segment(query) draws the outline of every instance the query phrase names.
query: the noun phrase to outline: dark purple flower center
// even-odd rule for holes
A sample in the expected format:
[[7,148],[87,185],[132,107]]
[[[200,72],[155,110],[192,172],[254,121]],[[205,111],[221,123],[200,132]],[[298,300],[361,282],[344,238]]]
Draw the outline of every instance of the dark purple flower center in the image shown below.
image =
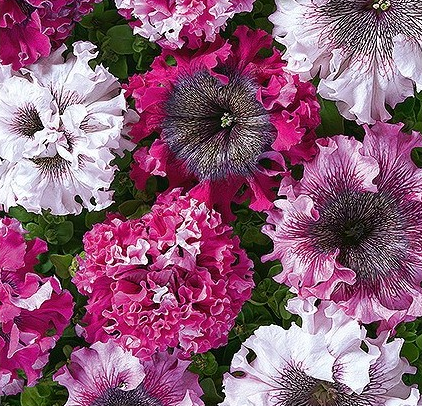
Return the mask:
[[422,3],[418,0],[330,0],[321,5],[315,5],[314,9],[310,12],[310,16],[321,30],[321,41],[329,38],[335,48],[342,48],[348,51],[352,57],[360,58],[364,55],[373,58],[377,55],[379,65],[382,69],[383,62],[388,64],[392,60],[393,44],[393,38],[399,34],[403,34],[408,38],[422,39]]
[[35,133],[44,129],[39,113],[35,106],[31,103],[28,103],[23,106],[18,108],[15,112],[12,120],[10,124],[12,132],[22,137],[33,138]]
[[360,395],[352,392],[344,385],[334,382],[323,381],[309,376],[304,372],[295,366],[290,366],[282,371],[281,375],[277,378],[273,378],[279,388],[274,390],[273,400],[277,406],[382,406],[370,395],[364,393]]
[[164,406],[159,400],[149,395],[141,385],[137,388],[132,390],[124,390],[120,388],[109,388],[98,398],[94,402],[89,405],[92,406]]
[[276,130],[270,122],[269,114],[256,98],[258,87],[253,78],[235,73],[226,74],[228,81],[227,85],[204,70],[189,76],[184,76],[180,78],[169,95],[164,107],[165,117],[162,126],[162,137],[176,157],[184,163],[189,171],[201,180],[209,179],[213,180],[224,179],[230,176],[248,176],[255,172],[260,155],[269,149],[274,139]]

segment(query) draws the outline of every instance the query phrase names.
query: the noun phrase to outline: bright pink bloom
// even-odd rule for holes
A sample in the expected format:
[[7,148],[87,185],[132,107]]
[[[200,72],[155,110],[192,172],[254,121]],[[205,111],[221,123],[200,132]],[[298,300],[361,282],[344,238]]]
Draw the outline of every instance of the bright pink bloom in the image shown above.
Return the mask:
[[216,33],[225,28],[228,19],[232,18],[236,13],[252,11],[254,0],[243,1],[237,0],[154,0],[116,0],[116,5],[122,15],[129,19],[133,17],[137,20],[133,25],[134,33],[147,38],[151,41],[157,41],[163,48],[180,48],[185,44],[191,48],[199,47],[203,40],[213,42],[216,37]]
[[165,352],[154,354],[151,361],[142,361],[116,344],[112,339],[106,343],[96,342],[89,348],[80,348],[72,353],[70,364],[61,368],[53,378],[69,390],[69,398],[65,406],[96,406],[123,405],[174,406],[203,406],[203,402],[199,399],[203,392],[198,383],[198,376],[188,371],[189,361],[181,359],[179,351],[175,350],[172,354]]
[[312,296],[335,301],[349,314],[366,323],[385,321],[382,328],[393,328],[398,322],[412,320],[422,315],[422,291],[420,285],[422,278],[422,171],[411,161],[411,150],[422,145],[420,133],[405,134],[401,130],[402,125],[395,125],[379,123],[371,128],[365,127],[366,134],[363,143],[344,136],[318,140],[319,153],[313,161],[304,164],[304,176],[298,183],[291,178],[284,178],[279,193],[287,196],[287,200],[276,200],[275,209],[271,210],[264,231],[274,241],[274,251],[263,259],[281,259],[284,271],[275,278],[278,282],[287,284],[302,297]]
[[48,2],[37,0],[0,0],[0,7],[2,14],[0,18],[0,64],[12,64],[13,69],[17,70],[24,66],[34,63],[41,56],[48,56],[52,49],[57,49],[72,32],[75,22],[80,20],[82,16],[92,11],[93,3],[99,0],[52,0]]
[[169,347],[179,346],[186,352],[204,352],[227,343],[227,337],[244,302],[250,298],[253,285],[251,263],[239,245],[239,238],[231,236],[232,228],[222,224],[220,215],[194,199],[182,195],[179,188],[167,194],[160,195],[151,212],[138,219],[125,221],[117,216],[109,216],[104,223],[94,225],[93,230],[84,235],[85,259],[80,261],[80,267],[73,280],[81,293],[88,296],[87,313],[81,322],[85,325],[83,333],[88,342],[106,341],[112,336],[126,348],[134,349],[135,355],[147,360],[157,350],[162,351]]
[[[311,157],[314,152],[314,129],[319,123],[319,109],[313,84],[300,82],[298,77],[285,73],[279,50],[271,48],[272,37],[261,30],[254,31],[240,25],[229,42],[218,36],[212,44],[204,44],[199,50],[193,51],[185,49],[178,51],[164,50],[162,54],[153,61],[151,71],[141,75],[134,75],[129,82],[127,94],[135,99],[136,107],[141,114],[139,125],[132,127],[132,138],[137,142],[157,131],[161,137],[154,141],[150,148],[143,147],[136,152],[132,175],[138,189],[143,189],[149,175],[168,176],[170,188],[181,186],[191,190],[191,195],[212,207],[214,203],[225,219],[231,219],[230,202],[251,199],[250,207],[255,210],[263,210],[272,207],[275,194],[272,189],[276,184],[274,177],[284,171],[283,152],[294,162]],[[260,54],[263,49],[272,50],[271,56],[265,57]],[[248,186],[242,196],[237,195],[244,184]],[[263,160],[269,161],[269,166],[260,165]],[[167,63],[171,58],[175,58],[176,64]]]
[[73,303],[70,293],[62,290],[57,279],[52,277],[42,278],[33,272],[33,268],[37,262],[37,255],[46,251],[47,247],[45,242],[39,239],[25,241],[24,232],[19,222],[13,219],[5,218],[0,220],[0,396],[4,394],[15,394],[22,390],[24,381],[18,374],[18,370],[23,370],[27,378],[27,384],[32,386],[41,375],[42,369],[48,361],[48,351],[53,347],[67,325],[72,315]]

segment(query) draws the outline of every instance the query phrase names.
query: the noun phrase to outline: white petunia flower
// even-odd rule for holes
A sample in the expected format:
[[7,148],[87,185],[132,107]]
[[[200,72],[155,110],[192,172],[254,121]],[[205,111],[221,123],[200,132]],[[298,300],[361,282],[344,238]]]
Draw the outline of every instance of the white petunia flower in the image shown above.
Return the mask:
[[112,193],[109,189],[116,169],[111,163],[115,156],[112,152],[121,154],[124,149],[130,149],[134,146],[121,134],[125,123],[134,119],[125,119],[126,103],[118,80],[101,65],[92,70],[88,63],[96,57],[95,46],[88,42],[76,42],[74,46],[74,52],[65,61],[61,54],[66,48],[61,48],[50,56],[16,72],[4,68],[1,73],[0,114],[0,159],[4,160],[0,174],[0,203],[5,209],[18,204],[30,211],[39,213],[43,209],[50,209],[54,215],[79,214],[83,207],[93,210],[100,210],[112,204]]
[[285,55],[290,71],[300,74],[302,79],[307,80],[319,74],[320,78],[319,91],[322,97],[336,101],[341,114],[348,119],[356,119],[358,123],[373,123],[377,120],[386,121],[391,117],[384,104],[392,107],[414,93],[414,84],[418,91],[422,90],[422,3],[417,0],[277,0],[277,11],[269,18],[275,25],[273,33],[276,40],[287,47]]

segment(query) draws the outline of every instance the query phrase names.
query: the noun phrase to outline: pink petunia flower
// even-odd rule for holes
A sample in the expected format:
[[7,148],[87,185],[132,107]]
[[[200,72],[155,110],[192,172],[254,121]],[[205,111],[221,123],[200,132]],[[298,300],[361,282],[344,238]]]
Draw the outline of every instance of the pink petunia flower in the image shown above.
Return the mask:
[[391,116],[387,110],[385,104],[392,107],[414,94],[414,85],[418,91],[422,91],[422,3],[418,0],[276,0],[277,10],[269,19],[275,25],[273,33],[276,40],[286,46],[287,70],[300,74],[301,78],[307,80],[318,74],[321,79],[318,90],[322,97],[336,101],[341,114],[348,119],[356,119],[358,123],[373,123],[377,120],[386,122]]
[[163,351],[168,347],[179,347],[185,352],[204,352],[227,343],[228,335],[244,302],[250,298],[253,286],[251,262],[239,245],[239,238],[231,236],[232,228],[222,224],[220,215],[194,199],[181,195],[181,189],[176,189],[169,193],[160,195],[151,212],[138,219],[126,221],[116,216],[109,216],[104,223],[95,225],[84,237],[85,258],[80,260],[80,266],[73,280],[80,292],[88,297],[87,312],[82,320],[83,334],[88,342],[105,341],[112,337],[126,348],[134,350],[134,354],[148,360],[155,351]]
[[111,405],[128,406],[132,405],[159,406],[204,406],[200,398],[202,391],[198,383],[198,376],[188,371],[189,361],[180,358],[180,353],[176,350],[171,354],[167,352],[154,354],[152,361],[141,361],[129,351],[121,348],[112,339],[106,343],[96,342],[91,347],[77,349],[71,355],[71,363],[60,368],[53,378],[69,390],[69,398],[65,406],[107,406]]
[[411,150],[422,145],[420,133],[405,134],[401,130],[401,125],[378,123],[371,128],[365,127],[366,134],[363,143],[343,136],[318,140],[319,153],[313,161],[304,164],[304,176],[298,183],[291,178],[284,178],[279,193],[288,197],[284,200],[276,200],[274,209],[269,211],[268,224],[263,230],[274,241],[274,251],[263,259],[280,259],[284,270],[275,278],[278,282],[287,284],[302,297],[312,296],[335,301],[349,314],[366,323],[380,320],[385,322],[383,328],[391,328],[401,321],[412,320],[422,315],[422,291],[420,285],[422,278],[422,232],[422,171],[411,160]]
[[[170,188],[181,186],[191,190],[190,194],[211,207],[214,203],[225,219],[233,219],[229,203],[249,199],[253,210],[263,210],[272,207],[275,194],[272,189],[277,184],[274,177],[284,171],[284,161],[281,150],[294,162],[311,157],[315,152],[313,145],[314,129],[319,123],[319,109],[313,84],[300,82],[298,77],[285,73],[279,50],[272,49],[271,56],[265,57],[259,53],[264,49],[271,50],[272,38],[262,30],[254,31],[240,25],[229,42],[218,36],[213,44],[205,44],[197,51],[186,50],[174,51],[166,50],[153,61],[151,72],[131,77],[126,94],[133,97],[141,118],[139,124],[132,129],[133,140],[137,142],[157,131],[161,137],[154,141],[150,148],[143,147],[136,152],[132,175],[138,189],[143,189],[149,175],[168,176]],[[240,191],[244,185],[248,186],[240,197]],[[176,64],[167,63],[173,58]],[[263,165],[264,159],[269,165]]]
[[400,351],[403,344],[402,338],[387,342],[387,333],[375,340],[366,338],[366,332],[357,321],[347,316],[333,303],[323,302],[318,310],[307,303],[289,303],[288,311],[299,312],[303,320],[302,328],[294,324],[287,330],[275,325],[262,326],[242,344],[241,350],[234,355],[230,370],[224,377],[224,382],[226,397],[221,406],[297,406],[301,405],[318,406],[322,405],[351,406],[416,406],[421,395],[416,388],[407,387],[402,381],[403,373],[415,373],[415,368],[409,366],[407,360],[400,358]]
[[157,0],[116,0],[116,5],[122,15],[129,19],[133,17],[137,20],[132,24],[135,33],[157,43],[163,48],[180,48],[185,44],[191,48],[199,47],[203,41],[214,42],[219,31],[225,28],[228,19],[232,18],[236,13],[252,11],[254,0],[241,1],[237,0]]
[[21,391],[25,382],[19,371],[24,371],[26,378],[26,383],[30,386],[35,384],[48,360],[48,351],[55,346],[56,342],[69,322],[73,312],[73,300],[69,292],[62,291],[59,281],[53,277],[43,278],[33,272],[33,267],[37,262],[37,256],[47,250],[46,243],[39,239],[25,241],[24,232],[19,222],[13,219],[5,218],[0,220],[0,395],[6,395],[15,394]]
[[93,4],[100,0],[52,0],[48,2],[37,0],[0,0],[0,8],[2,12],[0,18],[0,63],[5,65],[12,64],[13,69],[17,70],[24,66],[34,63],[41,57],[47,57],[52,50],[58,48],[67,39],[74,27],[75,23],[85,15],[92,11]]
[[[66,47],[60,48],[47,58],[42,58],[35,64],[17,71],[3,69],[0,78],[0,203],[6,212],[12,206],[21,205],[28,211],[40,213],[44,209],[50,209],[52,214],[79,214],[84,206],[89,210],[100,210],[112,204],[112,191],[109,190],[116,168],[112,163],[116,153],[121,153],[123,149],[131,149],[134,145],[125,139],[123,132],[125,120],[126,103],[118,80],[100,64],[93,70],[88,63],[97,55],[94,44],[78,41],[73,46],[73,54],[69,54],[65,60],[62,55]],[[126,118],[132,117],[133,111]]]

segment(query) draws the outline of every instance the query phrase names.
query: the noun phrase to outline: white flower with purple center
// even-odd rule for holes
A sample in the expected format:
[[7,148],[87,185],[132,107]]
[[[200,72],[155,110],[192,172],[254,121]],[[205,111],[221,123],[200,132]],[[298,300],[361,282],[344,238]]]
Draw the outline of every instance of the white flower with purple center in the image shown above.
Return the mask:
[[70,363],[60,368],[53,378],[69,390],[69,398],[65,406],[204,406],[200,398],[202,391],[198,383],[198,376],[186,370],[191,362],[180,358],[177,349],[172,354],[165,352],[155,354],[151,361],[141,361],[129,351],[122,348],[112,340],[105,343],[97,342],[88,348],[80,348],[72,353]]
[[383,327],[392,328],[400,322],[412,320],[422,315],[422,290],[420,286],[422,278],[422,170],[411,161],[411,153],[414,148],[422,146],[420,133],[405,134],[401,130],[401,125],[378,123],[371,128],[365,127],[366,134],[363,143],[351,138],[340,136],[317,140],[319,152],[313,161],[305,163],[303,177],[299,182],[290,177],[283,178],[279,193],[288,197],[275,201],[275,209],[269,211],[268,223],[263,230],[274,242],[274,251],[263,258],[273,260],[279,259],[283,266],[283,272],[275,277],[278,282],[287,284],[303,298],[311,296],[335,301],[350,315],[366,323],[382,321]]
[[357,321],[346,316],[335,304],[323,302],[318,310],[307,303],[294,302],[289,311],[299,310],[303,320],[302,328],[294,324],[287,330],[275,325],[262,326],[242,344],[240,351],[234,355],[230,370],[224,377],[224,382],[226,398],[220,406],[406,406],[416,406],[420,397],[418,389],[405,386],[401,379],[403,374],[415,372],[405,359],[401,359],[399,355],[403,340],[398,339],[388,342],[386,334],[376,340],[366,339],[366,332]]
[[39,212],[43,209],[50,209],[53,214],[78,214],[84,206],[90,210],[100,210],[112,204],[112,193],[109,189],[116,169],[111,163],[115,156],[113,152],[120,152],[125,148],[131,148],[132,144],[127,142],[122,135],[126,105],[118,80],[101,65],[92,70],[88,63],[96,56],[94,44],[78,41],[74,46],[74,54],[65,59],[61,56],[64,46],[47,58],[40,59],[37,63],[17,71],[3,70],[1,77],[0,112],[0,162],[4,169],[0,169],[0,203],[7,211],[10,206],[21,205],[29,211]]
[[360,123],[373,123],[377,120],[386,121],[391,117],[384,104],[392,107],[414,93],[414,84],[418,91],[422,90],[422,3],[417,0],[277,0],[277,11],[269,18],[275,25],[273,33],[277,40],[287,47],[285,57],[288,62],[288,69],[307,80],[319,74],[320,78],[319,91],[322,97],[336,101],[341,114],[350,119],[355,119]]

